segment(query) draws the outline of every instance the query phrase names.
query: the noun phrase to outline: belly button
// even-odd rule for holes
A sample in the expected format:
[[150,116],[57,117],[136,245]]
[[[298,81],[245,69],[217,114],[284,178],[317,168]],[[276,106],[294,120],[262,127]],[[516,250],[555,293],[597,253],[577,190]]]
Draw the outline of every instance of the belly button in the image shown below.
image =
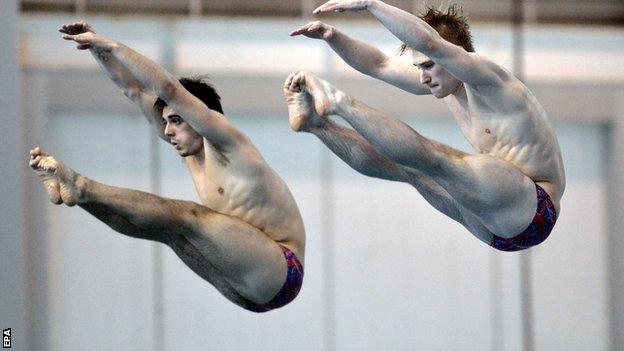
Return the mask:
[[490,129],[486,128],[485,131],[488,135],[489,134],[491,133]]
[[224,189],[220,187],[218,189],[218,193],[221,194],[225,193],[224,192]]

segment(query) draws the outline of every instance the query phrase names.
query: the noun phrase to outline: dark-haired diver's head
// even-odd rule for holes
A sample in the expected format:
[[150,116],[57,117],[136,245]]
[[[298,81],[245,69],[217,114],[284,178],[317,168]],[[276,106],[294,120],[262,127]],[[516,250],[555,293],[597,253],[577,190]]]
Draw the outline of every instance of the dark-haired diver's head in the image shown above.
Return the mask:
[[[182,117],[161,98],[157,98],[154,104],[155,111],[162,116],[165,136],[167,137],[180,156],[184,157],[197,154],[203,150],[203,137],[187,123],[186,123]],[[185,78],[181,78],[179,81],[186,90],[199,99],[210,109],[223,113],[220,101],[220,97],[212,86],[203,79]]]

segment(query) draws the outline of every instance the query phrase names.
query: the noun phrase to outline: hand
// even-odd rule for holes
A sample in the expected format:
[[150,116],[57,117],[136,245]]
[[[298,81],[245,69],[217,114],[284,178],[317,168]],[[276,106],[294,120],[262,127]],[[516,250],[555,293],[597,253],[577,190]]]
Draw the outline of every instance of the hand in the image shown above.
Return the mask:
[[313,14],[323,13],[332,11],[336,12],[353,11],[359,11],[367,9],[371,1],[369,0],[330,0],[313,11]]
[[331,39],[334,33],[334,27],[328,25],[322,22],[318,21],[313,21],[291,32],[290,35],[291,36],[303,35],[310,38],[318,39],[322,39],[327,41]]
[[81,20],[81,21],[73,23],[63,25],[59,30],[59,32],[64,33],[63,39],[76,41],[78,44],[77,48],[80,50],[85,50],[91,48],[95,38],[95,33],[92,27],[86,22]]

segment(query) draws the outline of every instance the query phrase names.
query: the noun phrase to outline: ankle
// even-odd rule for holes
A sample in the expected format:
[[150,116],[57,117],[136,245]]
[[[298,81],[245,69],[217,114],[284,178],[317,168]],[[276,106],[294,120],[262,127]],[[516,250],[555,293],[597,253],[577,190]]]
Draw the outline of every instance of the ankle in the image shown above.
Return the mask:
[[77,175],[76,179],[74,183],[76,192],[76,200],[77,204],[82,204],[88,201],[89,188],[90,189],[94,182],[87,178],[80,175]]
[[335,114],[339,114],[343,113],[349,109],[352,103],[352,98],[347,94],[340,90],[336,90],[335,95],[334,93],[335,109]]

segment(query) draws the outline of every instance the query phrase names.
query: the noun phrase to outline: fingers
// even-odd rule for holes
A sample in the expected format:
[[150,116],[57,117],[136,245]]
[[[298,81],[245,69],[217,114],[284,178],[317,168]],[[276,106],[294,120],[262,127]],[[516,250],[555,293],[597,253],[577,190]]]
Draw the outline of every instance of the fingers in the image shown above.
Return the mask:
[[59,32],[72,35],[78,34],[86,32],[93,32],[92,28],[88,23],[83,20],[80,21],[64,25],[59,28]]
[[314,10],[313,13],[314,14],[324,13],[334,11],[334,10],[339,11],[344,10],[340,8],[340,3],[336,1],[329,1]]
[[61,37],[65,40],[72,41],[78,42],[76,43],[90,45],[93,37],[92,34],[89,34],[81,33],[79,34],[72,35],[70,34],[66,34]]
[[309,23],[295,30],[290,33],[290,36],[295,36],[300,35],[308,31],[308,28],[312,22]]
[[311,22],[308,28],[308,32],[315,32],[319,31],[324,28],[324,23],[323,23],[319,21],[313,21],[315,22]]
[[320,30],[325,24],[321,22],[317,21],[313,21],[295,30],[290,33],[290,36],[294,36],[303,34],[310,37],[314,37],[317,38],[321,36],[317,33],[316,35],[308,35],[310,34],[314,34]]

